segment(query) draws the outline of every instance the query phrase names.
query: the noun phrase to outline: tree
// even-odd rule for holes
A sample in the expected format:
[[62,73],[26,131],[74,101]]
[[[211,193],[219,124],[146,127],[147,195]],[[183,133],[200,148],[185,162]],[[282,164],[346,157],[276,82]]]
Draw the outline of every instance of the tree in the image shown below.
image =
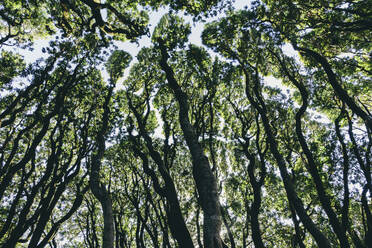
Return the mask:
[[[5,1],[0,8],[0,88],[0,247],[7,247],[186,247],[222,248],[232,247],[372,247],[371,236],[372,225],[371,206],[372,183],[371,176],[371,107],[369,26],[371,17],[367,1],[336,1],[326,2],[288,1],[254,1],[245,10],[234,10],[228,1],[116,1],[62,0],[58,1]],[[142,47],[133,61],[127,51],[117,49],[118,42],[131,41],[141,45],[140,38],[149,34],[148,14],[164,6],[170,11],[160,19],[151,36],[152,45]],[[11,46],[29,49],[40,38],[50,38],[49,46],[42,49],[45,57],[29,65]],[[191,44],[188,39],[192,26],[184,21],[182,14],[192,16],[194,21],[207,21],[202,34],[203,46]],[[218,10],[224,10],[226,15],[213,21],[204,18],[214,16]]]

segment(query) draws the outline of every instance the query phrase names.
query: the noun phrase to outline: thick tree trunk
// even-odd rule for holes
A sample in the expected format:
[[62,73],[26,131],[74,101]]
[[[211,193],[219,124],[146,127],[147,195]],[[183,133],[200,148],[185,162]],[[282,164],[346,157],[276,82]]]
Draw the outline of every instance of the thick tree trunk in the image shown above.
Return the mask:
[[301,232],[299,224],[299,221],[297,219],[295,210],[293,206],[293,204],[289,204],[290,212],[291,212],[291,216],[294,226],[295,231],[294,242],[295,248],[297,244],[299,247],[300,248],[306,248],[306,247],[303,242],[303,239],[301,237]]
[[179,121],[188,147],[192,156],[193,174],[199,196],[199,201],[203,211],[204,217],[203,235],[204,239],[204,248],[223,248],[223,243],[220,236],[221,222],[221,215],[216,179],[212,171],[207,157],[204,155],[203,150],[198,140],[195,130],[191,124],[188,115],[188,100],[186,95],[176,81],[172,68],[168,65],[167,60],[169,56],[165,47],[160,40],[161,58],[160,65],[166,76],[168,82],[168,86],[172,89],[174,95],[179,105]]
[[182,214],[177,196],[174,194],[170,193],[168,198],[167,199],[169,204],[169,208],[167,212],[167,216],[168,222],[171,232],[173,236],[177,241],[180,248],[193,248],[194,246],[192,241],[191,236],[187,228]]
[[134,148],[135,153],[142,158],[145,173],[150,176],[154,185],[154,189],[156,193],[163,197],[165,197],[169,205],[166,211],[170,230],[173,236],[177,241],[180,248],[190,248],[194,247],[192,240],[181,211],[175,186],[173,181],[170,175],[165,169],[164,165],[159,153],[155,151],[151,144],[148,144],[151,156],[157,164],[159,168],[161,174],[165,183],[165,187],[161,187],[159,183],[155,172],[150,168],[148,164],[148,160],[147,156],[136,148]]

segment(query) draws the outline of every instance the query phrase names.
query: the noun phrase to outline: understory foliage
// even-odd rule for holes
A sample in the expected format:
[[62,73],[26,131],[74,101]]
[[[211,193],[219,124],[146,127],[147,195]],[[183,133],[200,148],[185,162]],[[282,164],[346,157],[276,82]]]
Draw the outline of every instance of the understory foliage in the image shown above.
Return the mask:
[[[372,13],[370,1],[286,1],[250,1],[245,9],[235,10],[229,1],[173,1],[53,0],[39,1],[3,0],[0,7],[0,247],[103,247],[107,248],[152,247],[213,248],[262,247],[372,247],[372,178],[371,169],[372,151],[372,59]],[[191,15],[194,21],[205,21],[204,29],[201,35],[203,46],[188,42],[192,25],[185,22],[181,15]],[[30,49],[42,39],[49,39],[49,46],[42,49],[44,56],[33,63],[25,63],[21,49]],[[170,11],[159,20],[151,35],[149,31],[149,13],[164,7]],[[117,49],[116,45],[124,41],[136,42],[142,47],[134,60],[125,48]],[[151,45],[144,47],[140,41],[145,34],[151,37]]]

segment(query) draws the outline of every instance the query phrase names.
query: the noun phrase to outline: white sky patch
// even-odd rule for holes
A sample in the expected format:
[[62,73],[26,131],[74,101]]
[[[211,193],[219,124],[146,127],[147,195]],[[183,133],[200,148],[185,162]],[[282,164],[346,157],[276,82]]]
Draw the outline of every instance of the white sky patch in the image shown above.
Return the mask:
[[268,85],[268,86],[275,87],[283,89],[283,88],[286,89],[291,89],[288,87],[283,86],[282,81],[281,79],[276,78],[272,76],[266,76],[268,77],[264,77],[264,83]]
[[337,58],[352,58],[356,55],[353,53],[349,53],[351,52],[347,53],[342,53],[338,55],[337,54]]
[[282,46],[282,48],[283,52],[288,56],[295,58],[298,58],[299,60],[298,52],[294,50],[293,46],[291,44],[287,43]]
[[0,50],[5,50],[10,51],[21,54],[24,58],[25,62],[29,64],[34,62],[38,59],[42,58],[46,56],[42,51],[43,46],[44,47],[48,47],[49,45],[49,41],[53,39],[36,39],[35,41],[34,39],[34,44],[31,49],[23,49],[18,47],[12,46],[2,46]]

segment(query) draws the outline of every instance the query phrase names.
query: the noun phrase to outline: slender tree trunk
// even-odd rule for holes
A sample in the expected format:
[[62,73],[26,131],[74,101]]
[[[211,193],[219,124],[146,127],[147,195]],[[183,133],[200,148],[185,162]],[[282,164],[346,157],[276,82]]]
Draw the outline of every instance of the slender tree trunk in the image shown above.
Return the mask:
[[298,81],[288,70],[285,62],[280,59],[277,55],[275,55],[279,61],[285,73],[291,82],[297,87],[300,92],[302,99],[302,104],[295,116],[296,126],[296,134],[299,140],[299,142],[308,162],[308,171],[310,172],[318,194],[320,202],[328,217],[333,230],[334,230],[342,248],[349,248],[350,246],[348,239],[346,235],[346,230],[339,221],[335,212],[332,208],[330,198],[327,194],[325,189],[321,178],[318,172],[317,165],[312,153],[309,148],[305,138],[302,131],[302,122],[301,120],[307,109],[308,103],[308,93],[305,87],[302,82]]
[[[156,163],[161,176],[164,180],[165,186],[161,187],[158,181],[156,173],[148,165],[148,160],[147,156],[134,146],[135,153],[142,158],[145,173],[151,177],[154,186],[155,192],[161,196],[166,198],[169,205],[166,211],[171,233],[176,240],[180,248],[190,248],[194,247],[191,236],[187,228],[185,220],[184,220],[179,202],[177,192],[173,180],[166,167],[165,163],[160,154],[153,146],[153,143],[145,128],[142,118],[133,105],[129,95],[128,98],[128,104],[135,116],[137,120],[141,136],[144,138],[146,146],[149,150],[149,154],[155,163]],[[132,136],[129,136],[133,143],[137,143]]]
[[295,245],[298,244],[299,248],[306,248],[301,237],[301,231],[299,225],[293,205],[294,204],[289,204],[289,206],[291,213],[292,220],[295,228]]
[[[267,116],[267,111],[266,106],[259,91],[258,72],[256,68],[254,78],[255,82],[253,86],[254,93],[259,102],[254,99],[250,92],[250,86],[252,86],[249,82],[251,75],[245,68],[244,71],[246,78],[246,94],[248,99],[254,107],[259,113],[261,117],[263,123],[264,129],[267,135],[267,139],[269,146],[271,152],[278,165],[279,169],[284,185],[289,203],[293,205],[301,221],[314,238],[319,247],[331,247],[329,240],[324,235],[318,228],[306,212],[306,211],[301,200],[296,193],[295,188],[288,173],[285,160],[279,150],[277,142],[271,127],[270,122]],[[242,64],[244,69],[245,64]]]
[[341,100],[343,102],[355,113],[364,120],[368,128],[372,131],[372,117],[358,106],[355,102],[348,94],[346,90],[344,90],[338,81],[336,76],[326,58],[320,54],[310,49],[306,48],[299,47],[296,45],[294,45],[294,48],[302,52],[316,60],[319,64],[320,63],[327,75],[329,82],[334,90],[336,94]]
[[110,102],[113,90],[113,86],[111,86],[107,95],[105,101],[102,126],[97,135],[96,140],[98,148],[96,152],[92,158],[90,176],[90,187],[91,191],[101,204],[103,212],[104,224],[103,235],[102,248],[114,248],[114,223],[112,206],[112,202],[109,193],[104,185],[100,181],[100,177],[99,175],[101,167],[101,161],[103,157],[105,150],[105,135],[108,129],[109,109],[109,102]]
[[352,149],[356,157],[360,167],[362,170],[365,177],[367,183],[367,187],[370,192],[371,197],[372,195],[372,183],[371,164],[369,159],[369,155],[371,150],[371,143],[367,146],[365,160],[366,162],[363,161],[362,156],[358,148],[358,145],[355,139],[353,132],[353,126],[352,119],[347,114],[348,124],[348,131],[350,139],[352,143]]
[[230,248],[234,248],[236,247],[234,237],[232,232],[231,231],[229,224],[228,225],[226,216],[228,216],[228,212],[222,208],[222,205],[221,208],[222,219],[227,231],[228,237],[229,235],[230,244]]
[[257,181],[254,174],[255,160],[255,159],[254,155],[250,154],[249,155],[248,149],[245,149],[245,152],[249,160],[248,171],[250,180],[253,190],[254,197],[253,202],[250,209],[250,218],[252,233],[252,237],[254,244],[256,248],[265,248],[265,246],[262,239],[259,222],[258,218],[261,204],[261,189],[263,181]]
[[160,41],[161,58],[160,63],[161,68],[165,72],[169,87],[170,87],[179,105],[179,120],[187,145],[188,146],[192,157],[193,171],[193,175],[200,199],[199,201],[203,211],[204,217],[203,235],[204,239],[204,248],[221,248],[224,246],[220,236],[221,224],[221,214],[216,179],[212,171],[207,157],[206,157],[200,144],[194,128],[191,124],[188,115],[189,109],[187,96],[178,84],[174,76],[174,72],[167,62],[169,56],[163,43]]

